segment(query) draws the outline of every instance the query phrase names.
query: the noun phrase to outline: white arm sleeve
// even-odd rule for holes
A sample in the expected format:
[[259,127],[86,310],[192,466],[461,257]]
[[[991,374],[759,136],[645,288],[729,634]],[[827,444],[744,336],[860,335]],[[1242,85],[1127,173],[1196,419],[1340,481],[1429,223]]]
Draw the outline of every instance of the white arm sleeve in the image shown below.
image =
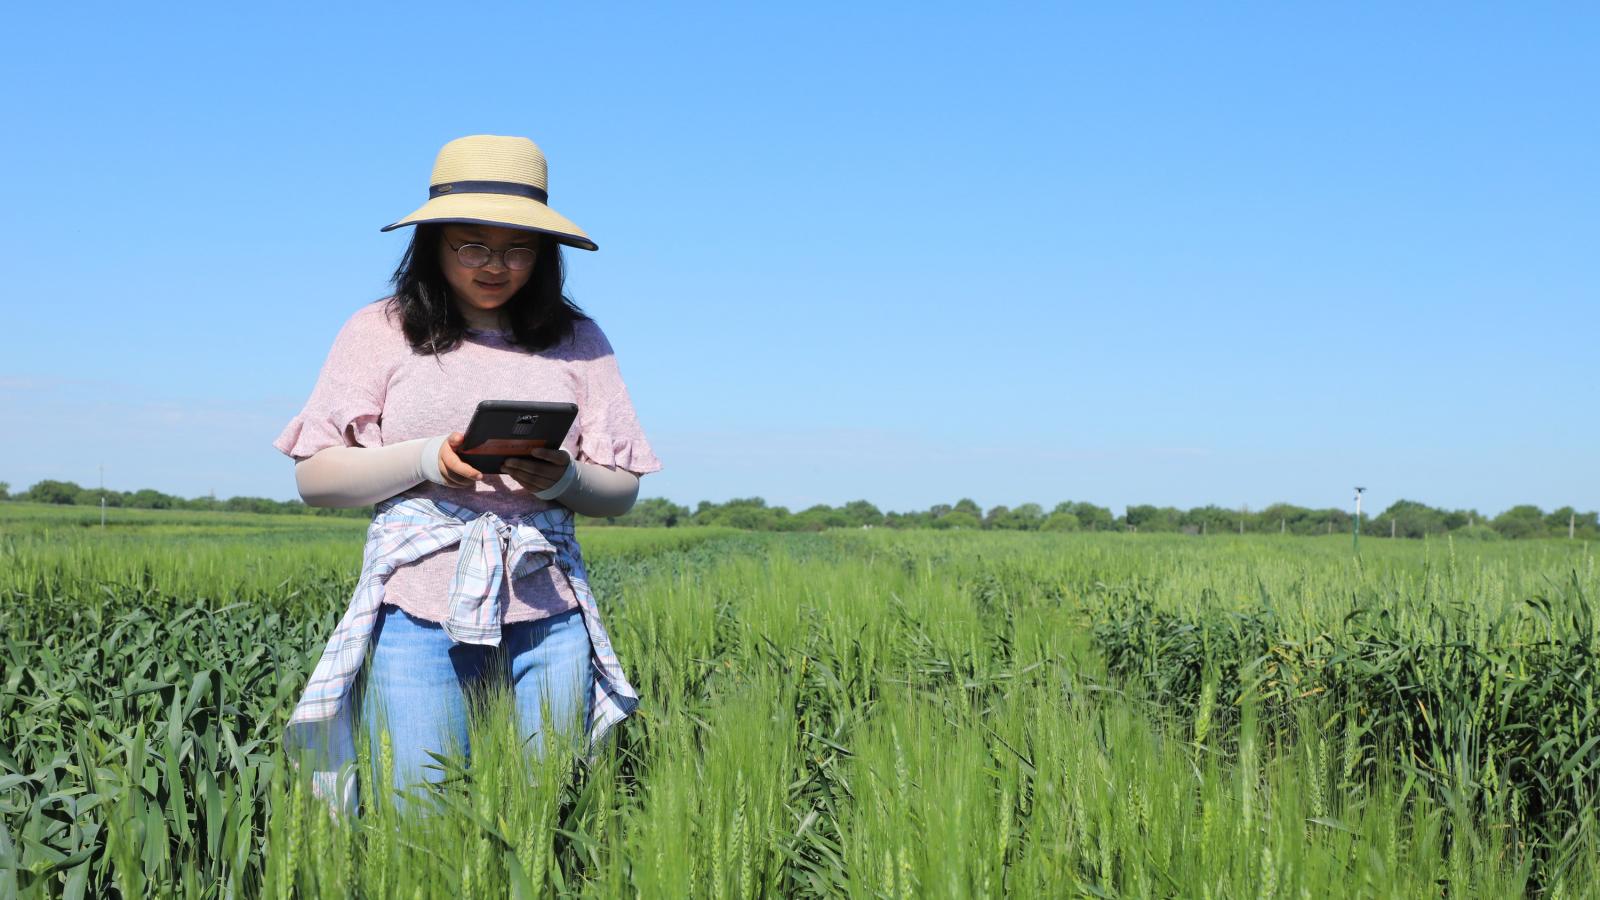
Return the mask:
[[[403,492],[426,480],[446,485],[439,468],[440,449],[448,435],[437,435],[374,448],[341,446],[325,448],[309,458],[295,463],[296,481],[303,501],[311,506],[347,508],[368,505]],[[594,517],[621,516],[631,509],[637,496],[640,477],[630,471],[572,460],[562,479],[537,496],[554,499],[578,513]]]
[[631,509],[637,496],[640,476],[624,469],[616,469],[573,459],[562,481],[571,480],[563,490],[559,481],[550,488],[538,494],[546,499],[554,499],[576,512],[593,517],[622,516]]
[[311,457],[296,463],[295,470],[297,485],[303,501],[310,506],[343,508],[365,506],[398,494],[426,480],[443,484],[438,462],[439,450],[447,435],[420,438],[375,448],[342,446],[325,448]]

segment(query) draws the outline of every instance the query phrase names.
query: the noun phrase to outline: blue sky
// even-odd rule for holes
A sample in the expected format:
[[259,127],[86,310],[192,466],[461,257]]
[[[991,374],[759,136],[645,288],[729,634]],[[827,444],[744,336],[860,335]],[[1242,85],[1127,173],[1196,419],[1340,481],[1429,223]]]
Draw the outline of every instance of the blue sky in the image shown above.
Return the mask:
[[1416,6],[827,4],[649,5],[390,4],[25,8],[7,11],[0,237],[12,248],[0,292],[8,336],[0,363],[0,477],[17,490],[49,477],[118,488],[293,498],[292,463],[269,445],[304,402],[338,327],[359,305],[381,297],[410,232],[377,230],[421,204],[438,147],[467,133],[528,135],[549,157],[552,206],[588,230],[599,252],[568,251],[570,295],[604,327],[663,470],[643,479],[641,493],[687,504],[755,495],[795,509],[862,498],[896,511],[969,497],[983,505],[1060,502],[1346,506],[1357,482],[1377,509],[1401,497],[1493,514],[1515,503],[1600,507],[1595,336],[1600,333],[1599,14],[1592,5]]

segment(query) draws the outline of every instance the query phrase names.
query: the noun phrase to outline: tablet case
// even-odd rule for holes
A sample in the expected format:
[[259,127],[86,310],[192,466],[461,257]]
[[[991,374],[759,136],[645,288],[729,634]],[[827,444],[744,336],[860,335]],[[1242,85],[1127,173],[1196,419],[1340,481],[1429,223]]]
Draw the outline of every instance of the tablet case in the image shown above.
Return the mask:
[[576,417],[577,405],[567,402],[485,400],[478,404],[458,454],[464,460],[485,474],[502,474],[502,463],[512,456],[528,456],[530,450],[538,448],[559,448]]

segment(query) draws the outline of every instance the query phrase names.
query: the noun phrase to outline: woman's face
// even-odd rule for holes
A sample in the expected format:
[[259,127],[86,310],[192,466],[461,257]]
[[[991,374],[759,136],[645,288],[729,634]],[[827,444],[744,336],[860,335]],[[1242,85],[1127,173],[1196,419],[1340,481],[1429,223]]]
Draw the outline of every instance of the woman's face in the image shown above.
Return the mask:
[[[498,226],[455,223],[447,223],[443,229],[443,239],[439,244],[440,266],[458,302],[486,311],[499,308],[528,282],[534,270],[534,265],[520,271],[506,268],[503,252],[514,247],[526,247],[538,252],[540,242],[536,233]],[[480,244],[495,252],[487,264],[477,268],[468,268],[460,263],[456,249],[468,243]]]

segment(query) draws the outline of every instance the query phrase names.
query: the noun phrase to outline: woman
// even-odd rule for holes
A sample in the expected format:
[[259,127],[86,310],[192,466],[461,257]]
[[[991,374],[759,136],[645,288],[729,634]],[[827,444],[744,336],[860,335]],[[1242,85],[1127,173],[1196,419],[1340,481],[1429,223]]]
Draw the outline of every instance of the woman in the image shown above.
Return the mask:
[[[523,737],[542,753],[545,732],[586,732],[591,754],[610,727],[630,713],[638,700],[614,656],[594,602],[573,530],[573,514],[620,516],[635,502],[639,476],[662,468],[640,427],[610,344],[598,325],[564,296],[561,245],[598,249],[583,231],[547,205],[545,159],[527,138],[479,135],[447,142],[436,158],[427,203],[382,231],[415,225],[411,243],[393,276],[394,295],[360,308],[341,328],[304,410],[287,425],[273,445],[296,461],[296,481],[306,503],[319,506],[376,506],[358,588],[296,707],[285,737],[291,751],[314,750],[313,789],[342,813],[356,811],[353,733],[357,712],[375,747],[382,721],[390,731],[396,788],[443,775],[428,764],[428,751],[468,750],[467,701],[487,677],[511,680]],[[577,419],[560,447],[506,463],[504,475],[482,475],[458,454],[467,422],[480,399],[567,401],[578,405]],[[370,648],[370,664],[360,702],[352,690]]]

